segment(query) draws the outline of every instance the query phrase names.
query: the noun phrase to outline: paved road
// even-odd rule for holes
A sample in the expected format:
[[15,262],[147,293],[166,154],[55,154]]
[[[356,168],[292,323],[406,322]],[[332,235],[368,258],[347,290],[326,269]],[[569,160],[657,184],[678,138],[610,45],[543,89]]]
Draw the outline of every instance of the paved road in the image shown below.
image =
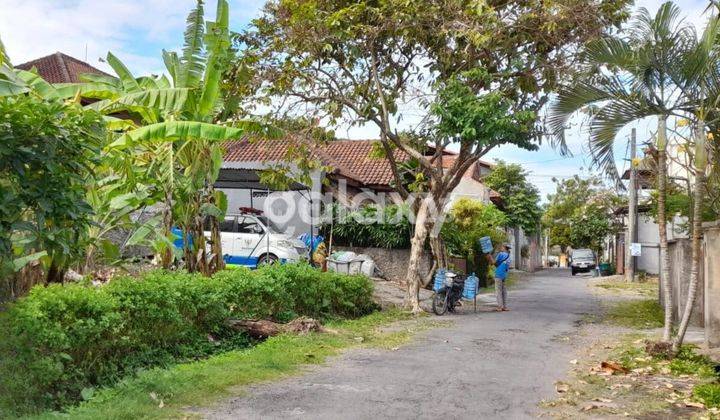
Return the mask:
[[597,311],[598,301],[590,294],[586,284],[588,277],[571,277],[567,270],[554,269],[538,272],[509,293],[510,312],[502,313],[488,312],[451,316],[456,321],[452,327],[434,329],[397,351],[363,350],[351,351],[328,364],[303,376],[252,388],[246,395],[232,399],[203,414],[210,419],[343,419],[492,418],[515,419],[537,417],[539,400],[554,397],[554,380],[563,377],[569,368],[573,350],[567,339],[576,332],[576,323],[583,315]]

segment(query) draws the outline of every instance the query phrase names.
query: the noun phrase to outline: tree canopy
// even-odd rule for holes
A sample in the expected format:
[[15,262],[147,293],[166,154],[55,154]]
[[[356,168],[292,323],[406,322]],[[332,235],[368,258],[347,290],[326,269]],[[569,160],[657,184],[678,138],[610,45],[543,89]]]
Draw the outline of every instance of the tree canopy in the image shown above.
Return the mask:
[[603,242],[608,235],[616,232],[619,227],[613,222],[612,212],[622,202],[612,189],[605,188],[600,178],[594,176],[586,179],[576,176],[563,180],[555,180],[556,186],[556,192],[548,196],[549,203],[546,208],[543,217],[543,223],[548,232],[550,246],[559,246],[563,252],[569,247],[576,248],[589,248],[600,252]]
[[483,183],[500,194],[504,203],[504,211],[507,216],[507,226],[514,227],[520,227],[527,233],[537,232],[542,214],[542,210],[540,206],[540,195],[538,190],[527,178],[529,173],[518,164],[509,164],[498,160],[489,175],[483,178]]

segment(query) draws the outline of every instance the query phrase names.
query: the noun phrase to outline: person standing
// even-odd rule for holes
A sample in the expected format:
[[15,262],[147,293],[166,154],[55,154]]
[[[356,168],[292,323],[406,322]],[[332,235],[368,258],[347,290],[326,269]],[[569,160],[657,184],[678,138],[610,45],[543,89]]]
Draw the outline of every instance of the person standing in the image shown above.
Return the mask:
[[497,311],[508,311],[507,304],[507,294],[506,281],[509,269],[510,255],[510,251],[511,247],[508,245],[502,245],[500,250],[496,255],[493,262],[491,257],[488,258],[495,264],[495,272],[494,276],[496,295],[498,308]]

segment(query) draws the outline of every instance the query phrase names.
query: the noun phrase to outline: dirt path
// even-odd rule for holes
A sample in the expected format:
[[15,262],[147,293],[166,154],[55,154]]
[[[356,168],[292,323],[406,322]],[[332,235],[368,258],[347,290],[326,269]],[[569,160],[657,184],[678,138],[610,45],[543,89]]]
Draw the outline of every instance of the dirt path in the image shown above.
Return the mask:
[[531,276],[510,293],[510,313],[489,312],[489,304],[483,306],[484,312],[442,317],[455,321],[451,327],[434,329],[419,337],[410,344],[395,351],[365,350],[350,351],[327,365],[316,369],[302,376],[251,388],[244,394],[201,413],[202,417],[214,419],[275,419],[300,418],[304,419],[459,418],[530,418],[539,415],[538,401],[555,396],[554,379],[565,375],[574,351],[569,339],[578,331],[577,323],[585,316],[599,311],[599,301],[586,286],[589,277],[571,277],[567,270],[545,270]]

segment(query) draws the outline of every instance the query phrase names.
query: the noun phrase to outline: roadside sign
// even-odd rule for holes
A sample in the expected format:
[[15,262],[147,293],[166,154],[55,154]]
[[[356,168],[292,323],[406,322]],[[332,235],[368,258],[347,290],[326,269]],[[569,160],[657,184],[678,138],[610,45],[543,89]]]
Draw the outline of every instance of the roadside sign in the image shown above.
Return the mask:
[[642,247],[640,243],[632,243],[631,242],[630,247],[631,256],[637,257],[642,255]]

